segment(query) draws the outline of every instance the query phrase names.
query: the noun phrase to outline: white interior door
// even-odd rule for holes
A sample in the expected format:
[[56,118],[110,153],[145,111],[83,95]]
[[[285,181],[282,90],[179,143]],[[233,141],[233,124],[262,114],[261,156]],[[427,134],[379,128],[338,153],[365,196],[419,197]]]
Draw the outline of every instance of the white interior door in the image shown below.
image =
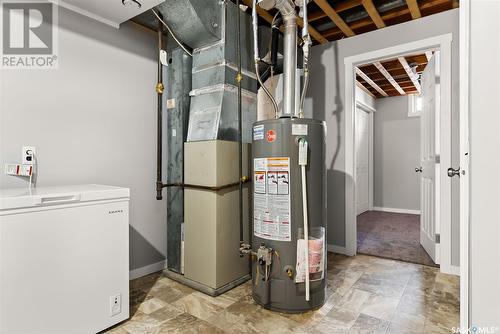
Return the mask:
[[358,215],[369,210],[369,158],[370,132],[370,117],[369,113],[359,107],[356,107],[356,127],[355,132],[356,144],[356,214]]
[[421,76],[421,82],[422,90],[421,95],[422,99],[421,126],[420,170],[421,174],[421,206],[420,229],[420,243],[435,263],[439,263],[439,244],[436,239],[436,235],[438,232],[436,200],[438,198],[438,167],[436,163],[436,158],[439,145],[435,145],[439,137],[437,131],[439,131],[439,86],[436,82],[438,77],[436,62],[436,56],[433,56],[427,65]]

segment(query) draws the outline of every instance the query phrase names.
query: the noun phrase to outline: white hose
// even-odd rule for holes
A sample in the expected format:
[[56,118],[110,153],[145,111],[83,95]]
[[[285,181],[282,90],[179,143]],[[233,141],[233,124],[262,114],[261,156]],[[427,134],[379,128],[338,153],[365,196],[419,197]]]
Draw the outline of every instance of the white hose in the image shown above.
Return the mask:
[[152,9],[151,10],[157,18],[167,29],[173,38],[177,43],[188,55],[192,57],[192,53],[187,50],[184,46],[178,39],[167,24],[163,21],[157,13]]

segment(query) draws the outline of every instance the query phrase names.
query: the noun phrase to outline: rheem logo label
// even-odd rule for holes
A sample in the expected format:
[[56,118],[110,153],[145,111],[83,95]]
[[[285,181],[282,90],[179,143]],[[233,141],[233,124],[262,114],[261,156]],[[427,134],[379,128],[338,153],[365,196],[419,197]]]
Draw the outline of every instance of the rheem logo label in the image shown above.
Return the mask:
[[24,1],[4,0],[1,5],[2,29],[2,58],[1,67],[4,69],[32,69],[57,68],[57,6],[47,0],[31,1]]
[[274,142],[276,140],[277,136],[276,131],[274,130],[268,130],[266,134],[266,138],[267,142]]

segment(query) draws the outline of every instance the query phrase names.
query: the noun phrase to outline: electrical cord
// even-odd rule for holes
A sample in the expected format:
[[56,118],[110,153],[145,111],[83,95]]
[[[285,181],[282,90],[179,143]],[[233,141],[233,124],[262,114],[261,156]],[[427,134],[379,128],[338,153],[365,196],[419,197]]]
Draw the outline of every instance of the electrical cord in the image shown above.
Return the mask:
[[173,38],[180,47],[191,57],[193,56],[191,52],[187,50],[185,46],[180,42],[171,29],[160,17],[156,12],[155,10],[151,9],[151,10],[157,18],[167,29]]

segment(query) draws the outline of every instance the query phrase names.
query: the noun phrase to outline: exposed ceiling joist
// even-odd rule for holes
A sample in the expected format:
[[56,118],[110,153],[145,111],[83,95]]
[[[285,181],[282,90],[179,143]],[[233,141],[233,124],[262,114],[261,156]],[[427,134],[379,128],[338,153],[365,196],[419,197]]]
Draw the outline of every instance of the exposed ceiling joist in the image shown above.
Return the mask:
[[339,15],[328,3],[326,0],[314,0],[315,2],[325,13],[335,24],[346,36],[350,37],[355,35],[354,31],[349,27],[349,26]]
[[374,64],[380,72],[400,94],[400,95],[404,95],[406,94],[405,92],[396,81],[392,76],[384,67],[380,62],[375,62]]
[[[361,0],[346,0],[339,4],[333,6],[333,9],[338,13],[345,11],[358,6],[362,4]],[[322,11],[318,11],[320,12],[316,12],[309,15],[309,21],[311,22],[327,17],[327,15]]]
[[[410,14],[410,9],[406,6],[402,8],[390,11],[381,15],[382,20],[386,22],[390,20],[401,18],[409,14]],[[445,5],[450,3],[450,0],[428,0],[419,6],[421,10],[426,10]],[[368,17],[368,18],[357,20],[349,24],[352,29],[361,29],[366,28],[372,25],[373,23],[372,19]],[[337,27],[332,28],[322,32],[323,36],[330,39],[334,39],[341,38],[343,34],[341,30]]]
[[386,97],[389,95],[381,88],[371,79],[362,71],[357,67],[356,68],[356,73],[372,87],[383,96]]
[[412,19],[417,19],[421,17],[421,14],[420,9],[418,5],[417,0],[406,0],[406,1],[412,17]]
[[368,89],[361,83],[357,80],[356,81],[356,85],[366,93],[372,97],[375,98],[377,97]]
[[417,75],[415,75],[408,63],[405,57],[399,57],[398,59],[402,66],[405,70],[409,78],[410,78],[418,92],[421,93],[421,86],[419,81],[418,80]]
[[374,4],[372,0],[362,0],[362,3],[365,9],[370,17],[378,28],[383,28],[386,26],[384,22]]

